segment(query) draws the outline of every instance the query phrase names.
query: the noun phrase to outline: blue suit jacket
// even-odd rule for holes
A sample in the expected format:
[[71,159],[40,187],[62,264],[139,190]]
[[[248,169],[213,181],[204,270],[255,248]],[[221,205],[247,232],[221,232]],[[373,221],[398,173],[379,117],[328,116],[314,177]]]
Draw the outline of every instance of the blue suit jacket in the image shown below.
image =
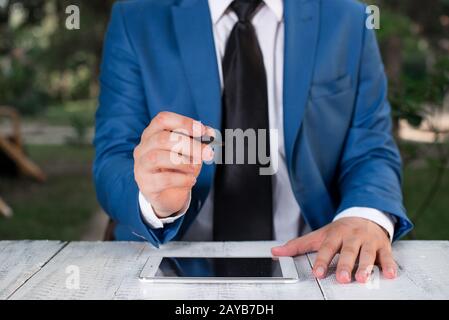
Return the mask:
[[[401,184],[401,159],[391,134],[390,106],[387,100],[387,83],[374,32],[365,27],[365,7],[355,0],[285,0],[284,138],[290,182],[305,219],[313,230],[329,223],[341,211],[354,206],[371,207],[396,216],[395,239],[413,228],[402,205]],[[118,223],[115,234],[118,240],[146,240],[156,245],[181,237],[189,227],[204,203],[213,182],[215,166],[205,164],[193,190],[191,205],[186,215],[164,229],[152,230],[142,220],[138,202],[138,191],[133,172],[133,150],[140,141],[141,134],[156,114],[167,110],[200,120],[211,127],[220,128],[221,104],[221,92],[211,20],[207,0],[138,0],[116,3],[106,37],[101,74],[101,91],[96,119],[96,154],[94,173],[98,198],[105,211]]]

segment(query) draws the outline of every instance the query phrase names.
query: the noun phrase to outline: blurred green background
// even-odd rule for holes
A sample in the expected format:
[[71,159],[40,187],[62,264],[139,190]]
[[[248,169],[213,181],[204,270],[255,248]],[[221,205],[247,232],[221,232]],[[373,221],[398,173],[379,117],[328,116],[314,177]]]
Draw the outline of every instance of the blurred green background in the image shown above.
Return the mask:
[[[0,239],[30,239],[93,240],[102,238],[105,219],[96,201],[91,174],[91,164],[94,153],[91,143],[98,90],[98,78],[103,38],[113,0],[66,1],[62,0],[0,0],[0,106],[10,106],[21,115],[21,130],[25,154],[45,172],[47,179],[42,184],[22,175],[16,176],[4,161],[5,155],[0,149],[0,196],[14,212],[10,218],[0,216]],[[404,162],[404,189],[405,205],[417,228],[407,238],[422,239],[449,239],[449,97],[448,93],[449,75],[449,0],[429,0],[425,1],[399,0],[377,1],[373,0],[366,3],[379,5],[381,12],[381,22],[378,37],[390,83],[390,99],[393,109],[394,133],[400,147]],[[81,13],[81,30],[67,30],[65,26],[67,5],[78,5]],[[10,139],[13,128],[8,120],[0,117],[0,136]]]

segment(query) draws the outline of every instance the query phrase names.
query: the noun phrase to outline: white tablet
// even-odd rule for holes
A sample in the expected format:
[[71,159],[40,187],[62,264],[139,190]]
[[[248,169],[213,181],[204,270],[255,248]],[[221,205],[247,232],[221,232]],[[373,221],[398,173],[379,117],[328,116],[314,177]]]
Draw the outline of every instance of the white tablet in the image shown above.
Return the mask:
[[293,258],[289,257],[269,258],[271,257],[160,257],[149,257],[140,275],[141,281],[160,282],[191,283],[205,282],[210,283],[226,282],[249,283],[293,283],[298,281],[298,276],[295,264]]

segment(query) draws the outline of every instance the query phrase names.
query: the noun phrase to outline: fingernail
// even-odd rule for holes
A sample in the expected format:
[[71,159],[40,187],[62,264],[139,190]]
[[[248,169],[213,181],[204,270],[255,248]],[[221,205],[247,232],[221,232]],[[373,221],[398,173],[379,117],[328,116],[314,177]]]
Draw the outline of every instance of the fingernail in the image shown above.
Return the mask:
[[372,270],[369,268],[367,268],[364,273],[365,278],[367,279],[371,276]]
[[371,274],[371,270],[368,268],[363,271],[358,272],[358,279],[361,279],[361,281],[365,282],[370,278]]
[[350,276],[348,271],[345,270],[340,272],[340,277],[343,281],[347,282],[350,281]]
[[371,265],[371,266],[366,267],[365,271],[364,269],[364,273],[367,277],[371,276],[374,266]]
[[317,267],[316,271],[316,275],[319,277],[323,277],[325,272],[325,270],[322,266],[318,266],[320,267]]
[[394,268],[390,267],[387,269],[387,273],[392,277],[396,277],[396,270]]

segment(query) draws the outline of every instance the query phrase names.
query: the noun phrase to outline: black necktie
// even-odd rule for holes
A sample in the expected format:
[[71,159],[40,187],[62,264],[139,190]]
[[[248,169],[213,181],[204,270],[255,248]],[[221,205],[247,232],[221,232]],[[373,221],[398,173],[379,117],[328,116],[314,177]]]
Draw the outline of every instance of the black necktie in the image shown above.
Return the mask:
[[[245,139],[244,150],[236,150],[237,145],[236,140],[231,144],[226,135],[225,129],[255,130],[256,138],[260,129],[265,131],[265,150],[261,153],[265,156],[269,156],[269,128],[267,86],[267,82],[262,53],[260,49],[254,27],[250,21],[262,0],[236,0],[231,4],[231,8],[237,15],[239,20],[234,27],[227,43],[223,63],[224,93],[223,91],[222,132],[225,143],[223,150],[223,160],[232,156],[229,152],[233,144],[233,159],[232,164],[222,164],[217,166],[214,189],[214,240],[219,241],[272,240],[272,188],[270,175],[260,175],[259,169],[268,165],[262,166],[257,155],[258,144]],[[244,164],[236,164],[236,152],[244,153]],[[256,156],[256,163],[249,164],[248,151]]]

